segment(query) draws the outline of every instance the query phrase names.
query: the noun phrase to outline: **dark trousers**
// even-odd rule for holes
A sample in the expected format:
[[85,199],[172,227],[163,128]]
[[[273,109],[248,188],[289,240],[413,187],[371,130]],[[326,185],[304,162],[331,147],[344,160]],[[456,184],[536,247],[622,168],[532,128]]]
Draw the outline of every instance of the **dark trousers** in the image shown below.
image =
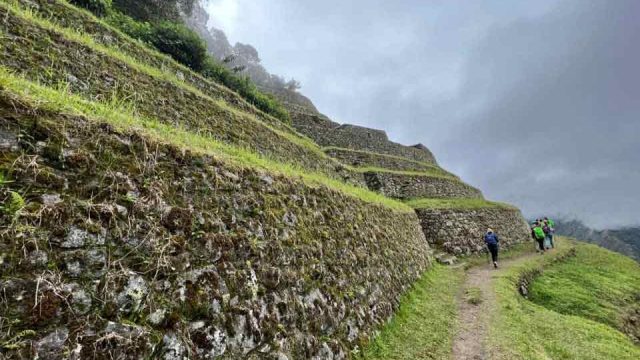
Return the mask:
[[553,235],[554,234],[550,233],[546,235],[549,240],[549,241],[551,248],[554,248]]
[[539,248],[541,251],[545,251],[544,244],[544,238],[542,239],[538,239],[536,238],[537,243],[538,241]]
[[498,244],[487,244],[488,249],[491,254],[492,260],[493,262],[497,262],[498,258]]

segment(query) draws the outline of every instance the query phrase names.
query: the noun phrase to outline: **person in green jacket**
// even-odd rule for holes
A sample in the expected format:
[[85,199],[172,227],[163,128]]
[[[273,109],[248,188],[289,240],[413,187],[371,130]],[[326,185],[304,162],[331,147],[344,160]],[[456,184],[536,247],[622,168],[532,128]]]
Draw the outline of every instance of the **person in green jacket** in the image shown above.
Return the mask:
[[545,234],[543,229],[542,226],[541,221],[536,221],[533,226],[532,229],[532,237],[536,240],[538,244],[539,249],[543,254],[545,251],[544,242],[545,238]]

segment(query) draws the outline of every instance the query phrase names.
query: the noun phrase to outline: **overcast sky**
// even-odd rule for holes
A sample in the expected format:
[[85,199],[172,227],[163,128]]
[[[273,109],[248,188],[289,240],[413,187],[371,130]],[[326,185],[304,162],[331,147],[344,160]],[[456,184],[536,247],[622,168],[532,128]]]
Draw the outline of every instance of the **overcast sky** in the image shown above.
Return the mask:
[[209,9],[215,26],[223,29],[231,40],[255,45],[268,71],[299,80],[303,86],[301,92],[311,98],[319,110],[339,122],[357,124],[386,130],[392,140],[406,144],[423,143],[433,151],[442,166],[460,175],[467,182],[482,189],[487,198],[517,204],[528,217],[554,213],[578,218],[597,228],[640,224],[640,1],[634,0],[477,0],[390,1],[386,0],[210,0]]

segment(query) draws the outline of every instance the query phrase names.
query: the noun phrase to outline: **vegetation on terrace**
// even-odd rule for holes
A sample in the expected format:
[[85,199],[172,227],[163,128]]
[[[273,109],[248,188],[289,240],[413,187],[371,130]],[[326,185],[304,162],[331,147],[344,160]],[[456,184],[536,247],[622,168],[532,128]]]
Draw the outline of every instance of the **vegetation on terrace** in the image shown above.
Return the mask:
[[[19,71],[30,79],[54,87],[68,83],[70,90],[90,100],[121,99],[134,107],[136,112],[148,117],[152,117],[171,125],[179,124],[192,130],[214,134],[217,139],[237,146],[249,148],[282,161],[295,161],[315,170],[335,172],[337,162],[325,155],[317,145],[286,127],[266,124],[252,115],[239,110],[222,100],[212,98],[198,89],[178,79],[175,74],[162,71],[137,61],[113,48],[98,44],[90,37],[67,28],[62,28],[24,9],[0,3],[0,13],[10,15],[0,28],[0,34],[13,40],[1,43],[0,62],[13,70]],[[77,61],[77,53],[83,53],[83,64]]]
[[366,359],[444,359],[450,357],[453,334],[455,329],[456,307],[455,296],[464,279],[464,270],[460,268],[445,267],[441,265],[436,265],[428,271],[414,284],[412,289],[402,298],[400,307],[392,319],[361,353],[359,358]]
[[419,198],[417,199],[411,199],[404,202],[409,206],[416,209],[424,209],[428,208],[441,209],[474,209],[493,208],[510,209],[515,210],[516,208],[512,205],[475,198],[438,199],[428,198]]
[[[611,302],[616,295],[628,300],[637,288],[640,271],[629,259],[597,247],[559,238],[556,250],[542,256],[534,253],[531,244],[519,244],[501,253],[501,260],[514,259],[508,268],[496,272],[492,279],[497,307],[492,309],[489,318],[488,359],[637,359],[640,355],[640,348],[631,339],[612,327],[592,320],[592,314],[584,311],[588,308],[596,314],[608,314],[616,318],[625,311],[625,307],[612,307]],[[476,296],[459,293],[465,276],[463,268],[434,266],[414,286],[403,298],[399,311],[390,322],[381,328],[380,334],[365,347],[359,357],[365,359],[438,359],[451,357],[452,341],[456,325],[456,296],[462,296],[462,301],[477,301]],[[533,280],[533,292],[552,291],[558,304],[551,302],[543,306],[536,304],[538,295],[532,294],[532,302],[518,293],[519,280],[525,276],[538,273],[543,270],[543,276]],[[573,313],[555,311],[561,302],[570,298],[577,286],[577,301],[584,306],[572,304]],[[612,275],[612,281],[576,281],[576,285],[564,286],[578,274],[594,280],[605,273]],[[479,254],[465,259],[465,268],[486,265],[486,259]],[[590,298],[612,291],[605,299]],[[580,295],[584,291],[593,293],[588,298]],[[576,256],[569,256],[575,250]]]
[[[215,99],[222,99],[244,111],[253,114],[261,120],[273,126],[291,131],[293,130],[283,122],[259,110],[248,102],[242,97],[228,88],[211,79],[206,78],[202,75],[177,62],[167,55],[161,53],[142,42],[131,37],[85,10],[71,5],[64,1],[56,0],[1,0],[11,6],[18,12],[22,11],[25,15],[31,18],[36,17],[48,23],[52,23],[60,30],[64,29],[67,33],[72,32],[91,38],[92,42],[117,50],[118,53],[127,55],[138,62],[169,73],[183,76],[186,83]],[[117,16],[113,15],[112,20],[117,21]],[[125,16],[120,16],[124,20],[130,19]],[[141,25],[137,22],[132,22],[136,26]],[[33,6],[36,1],[38,6]]]
[[[544,274],[535,280],[530,289],[530,299],[538,304],[562,314],[578,316],[593,320],[613,327],[622,331],[631,330],[629,318],[636,312],[640,312],[640,264],[627,257],[603,249],[594,245],[582,245],[576,248],[576,255],[557,265],[545,270]],[[640,330],[638,325],[636,331]]]
[[[331,146],[329,147],[324,147],[322,151],[338,158],[341,158],[350,154],[357,155],[361,163],[353,166],[360,167],[368,167],[387,168],[393,170],[420,171],[424,170],[441,173],[445,175],[456,176],[436,165],[407,158],[394,155],[378,153],[366,150],[358,150]],[[388,167],[377,165],[383,162],[391,165]]]
[[236,166],[246,166],[263,169],[272,173],[300,179],[310,186],[326,186],[363,201],[382,205],[394,210],[404,212],[412,212],[411,208],[400,202],[388,198],[360,187],[349,185],[320,173],[308,171],[292,164],[278,162],[251,151],[223,143],[205,134],[190,131],[182,127],[168,125],[154,119],[140,116],[130,107],[117,101],[107,102],[89,101],[68,92],[66,88],[55,89],[42,86],[12,74],[4,68],[0,68],[0,89],[2,95],[22,104],[26,104],[35,110],[40,109],[61,113],[68,113],[89,118],[95,121],[107,123],[121,130],[134,130],[152,139],[173,144],[198,153],[218,156]]
[[354,167],[355,171],[362,173],[372,172],[411,176],[420,176],[433,177],[453,180],[454,181],[461,182],[460,179],[456,176],[434,168],[422,171],[410,171],[396,170],[378,167],[368,166],[366,167]]
[[[146,1],[133,0],[135,1],[116,1],[113,7],[108,1],[99,1],[100,5],[96,5],[97,1],[73,1],[78,5],[93,11],[95,15],[102,17],[104,21],[130,36],[153,46],[158,50],[167,54],[179,62],[207,77],[223,84],[227,87],[235,91],[259,109],[276,117],[285,122],[289,122],[290,118],[288,112],[272,95],[261,92],[247,77],[241,77],[207,54],[205,42],[193,31],[186,27],[179,19],[176,9],[176,1],[160,1],[162,6]],[[133,19],[130,14],[138,19]]]
[[[436,265],[424,273],[403,298],[399,310],[390,322],[381,328],[380,334],[371,341],[363,350],[360,357],[364,359],[393,359],[397,360],[420,359],[445,359],[450,357],[453,338],[455,334],[456,324],[456,298],[464,281],[466,268],[486,264],[486,258],[482,255],[473,255],[464,259],[466,265],[462,267],[448,267]],[[508,259],[513,258],[533,252],[532,247],[525,244],[518,244],[501,253],[501,259]]]
[[[634,345],[630,338],[612,327],[582,316],[578,310],[575,315],[564,314],[523,298],[517,291],[519,280],[526,274],[538,273],[544,269],[544,273],[551,272],[561,278],[562,269],[566,269],[576,262],[584,261],[586,263],[581,272],[582,276],[588,277],[599,272],[599,261],[604,257],[614,261],[613,254],[606,250],[598,248],[584,249],[587,245],[563,239],[558,239],[556,250],[545,255],[523,260],[496,276],[494,288],[498,306],[490,311],[489,345],[491,359],[525,359],[529,360],[546,359],[584,359],[588,360],[611,359],[640,359],[640,347]],[[593,281],[589,290],[597,295],[612,290],[611,281]],[[595,301],[595,313],[602,313],[608,311],[606,301]],[[559,258],[566,255],[575,246],[578,256],[576,260],[568,258],[558,262]],[[632,272],[638,276],[637,269],[623,270],[622,274],[614,275],[618,278]],[[564,295],[557,294],[566,298],[572,296],[571,288],[567,288]],[[579,302],[588,302],[593,300],[578,295]],[[576,309],[590,307],[588,303],[581,306],[573,305]],[[568,277],[561,282],[569,281]],[[562,288],[555,291],[563,292]]]

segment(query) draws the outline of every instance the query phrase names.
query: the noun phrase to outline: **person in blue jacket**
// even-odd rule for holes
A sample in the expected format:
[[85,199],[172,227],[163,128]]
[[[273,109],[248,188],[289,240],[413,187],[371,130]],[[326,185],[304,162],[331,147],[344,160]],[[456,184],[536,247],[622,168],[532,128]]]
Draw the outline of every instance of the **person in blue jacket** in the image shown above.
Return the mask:
[[497,261],[498,259],[498,252],[499,248],[498,246],[499,240],[498,236],[494,233],[492,229],[489,228],[484,236],[484,241],[487,246],[492,258],[494,268],[498,267]]

